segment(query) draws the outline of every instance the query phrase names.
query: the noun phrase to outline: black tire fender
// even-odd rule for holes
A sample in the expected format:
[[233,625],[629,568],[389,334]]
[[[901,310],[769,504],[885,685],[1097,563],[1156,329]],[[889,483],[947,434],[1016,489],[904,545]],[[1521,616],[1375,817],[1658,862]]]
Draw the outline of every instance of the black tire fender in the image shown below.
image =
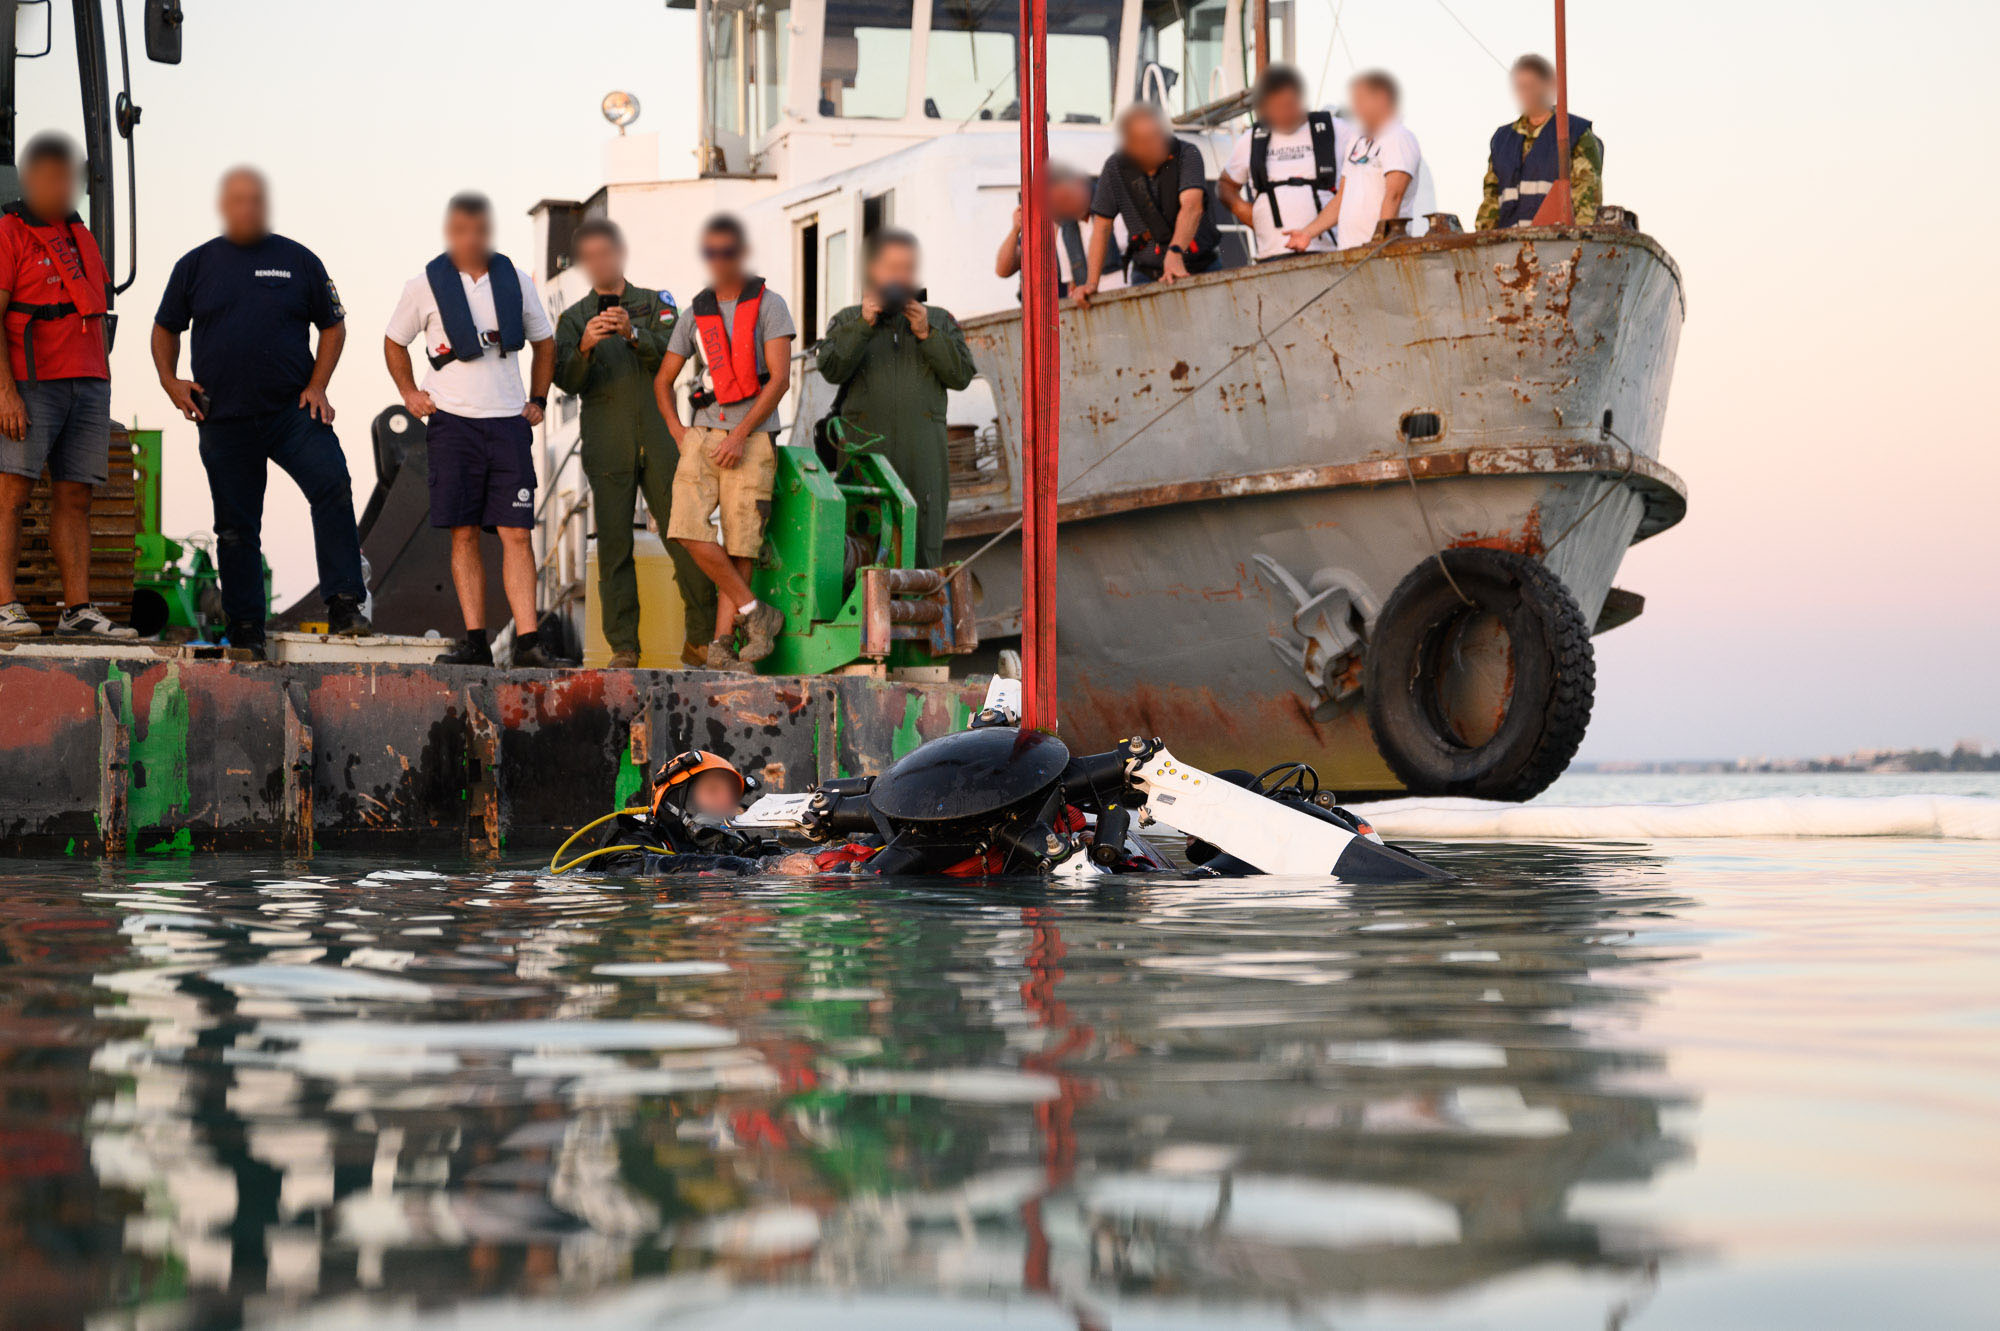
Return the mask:
[[[1447,550],[1412,569],[1391,593],[1370,633],[1364,680],[1368,721],[1380,754],[1412,794],[1471,796],[1520,802],[1544,790],[1568,765],[1585,735],[1594,699],[1594,656],[1588,623],[1568,587],[1539,560],[1512,551],[1472,547]],[[1466,742],[1444,716],[1440,685],[1447,646],[1467,615],[1491,615],[1504,630],[1512,658],[1509,697],[1496,729],[1480,743]]]

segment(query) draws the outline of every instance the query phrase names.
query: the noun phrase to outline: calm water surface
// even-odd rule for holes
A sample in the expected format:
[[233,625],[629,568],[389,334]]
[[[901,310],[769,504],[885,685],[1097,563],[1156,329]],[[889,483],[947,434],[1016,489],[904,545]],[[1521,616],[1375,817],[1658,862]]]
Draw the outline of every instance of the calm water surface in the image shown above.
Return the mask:
[[1425,890],[1349,890],[1304,882],[1148,883],[1105,891],[790,883],[729,887],[553,883],[528,868],[197,860],[131,866],[0,864],[0,1323],[10,1326],[985,1328],[1989,1327],[2000,1299],[2000,846],[1955,842],[1825,840],[1422,848],[1464,876]]

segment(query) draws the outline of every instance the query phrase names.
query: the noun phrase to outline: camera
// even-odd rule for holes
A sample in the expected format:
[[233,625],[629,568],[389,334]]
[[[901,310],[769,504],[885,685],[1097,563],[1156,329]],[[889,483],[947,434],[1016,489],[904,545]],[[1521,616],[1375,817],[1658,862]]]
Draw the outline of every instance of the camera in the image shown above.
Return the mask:
[[878,297],[884,309],[890,311],[901,311],[913,300],[922,303],[927,303],[927,289],[922,288],[913,289],[905,285],[892,283],[884,286],[878,292]]

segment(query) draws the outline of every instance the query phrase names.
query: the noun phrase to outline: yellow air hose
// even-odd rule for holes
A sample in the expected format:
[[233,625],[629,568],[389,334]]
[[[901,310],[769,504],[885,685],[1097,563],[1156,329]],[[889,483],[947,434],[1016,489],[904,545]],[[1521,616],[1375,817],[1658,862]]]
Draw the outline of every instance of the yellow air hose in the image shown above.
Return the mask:
[[650,813],[648,806],[633,806],[604,815],[582,826],[563,843],[551,857],[549,873],[561,874],[591,859],[616,852],[653,850],[658,852],[661,848],[636,845],[622,845],[601,847],[584,853],[566,863],[558,863],[564,853],[582,836],[593,829],[621,816]]

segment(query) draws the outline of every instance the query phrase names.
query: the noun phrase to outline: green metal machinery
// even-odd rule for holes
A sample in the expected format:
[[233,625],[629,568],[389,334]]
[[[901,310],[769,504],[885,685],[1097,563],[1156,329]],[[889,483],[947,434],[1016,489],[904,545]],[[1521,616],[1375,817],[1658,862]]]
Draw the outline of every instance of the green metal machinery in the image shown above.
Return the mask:
[[834,472],[809,447],[779,446],[764,558],[751,578],[754,592],[785,612],[786,628],[760,669],[770,674],[819,674],[855,664],[880,664],[895,668],[944,665],[947,657],[969,652],[978,646],[968,574],[952,569],[924,569],[913,566],[917,516],[915,500],[885,458],[869,453],[849,454]]

